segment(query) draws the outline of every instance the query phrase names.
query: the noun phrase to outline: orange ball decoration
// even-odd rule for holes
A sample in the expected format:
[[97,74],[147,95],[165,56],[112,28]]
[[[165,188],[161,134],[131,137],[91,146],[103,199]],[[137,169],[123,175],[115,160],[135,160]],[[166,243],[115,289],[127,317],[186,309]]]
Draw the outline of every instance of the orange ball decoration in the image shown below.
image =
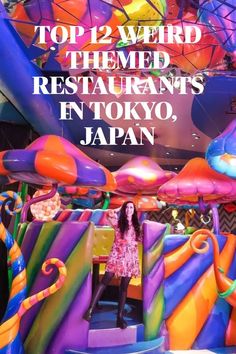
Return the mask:
[[[30,208],[32,215],[38,220],[47,221],[52,220],[52,218],[56,215],[60,208],[61,202],[60,196],[58,192],[51,198],[46,200],[44,200],[39,202],[31,205]],[[34,193],[33,198],[35,198],[49,193],[49,191],[47,190],[39,190]]]

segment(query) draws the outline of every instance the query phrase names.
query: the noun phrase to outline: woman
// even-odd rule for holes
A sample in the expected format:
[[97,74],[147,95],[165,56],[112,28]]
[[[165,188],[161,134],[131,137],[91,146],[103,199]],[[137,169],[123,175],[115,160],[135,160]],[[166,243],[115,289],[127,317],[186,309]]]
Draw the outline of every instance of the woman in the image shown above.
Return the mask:
[[119,299],[117,319],[116,325],[122,329],[126,328],[127,324],[123,317],[123,314],[126,300],[128,287],[131,277],[136,277],[140,276],[140,272],[138,254],[138,246],[137,248],[138,241],[141,241],[141,234],[140,227],[134,202],[128,201],[121,206],[119,219],[115,210],[110,210],[107,215],[108,220],[115,230],[115,238],[106,266],[105,273],[101,282],[98,286],[95,291],[89,308],[84,315],[85,320],[90,321],[94,309],[102,294],[106,287],[114,276],[118,276],[121,277],[119,292]]

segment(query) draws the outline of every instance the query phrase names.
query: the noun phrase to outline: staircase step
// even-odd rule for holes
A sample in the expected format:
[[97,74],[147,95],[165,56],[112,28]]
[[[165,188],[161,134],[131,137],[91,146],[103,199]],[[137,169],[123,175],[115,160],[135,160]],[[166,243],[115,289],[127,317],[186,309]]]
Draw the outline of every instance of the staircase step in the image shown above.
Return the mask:
[[99,303],[100,307],[96,309],[96,310],[92,317],[90,324],[90,328],[88,336],[88,347],[93,348],[100,347],[102,342],[102,347],[107,347],[125,345],[136,343],[138,341],[144,341],[144,325],[141,323],[142,317],[138,310],[138,307],[131,303],[127,303],[125,306],[125,311],[124,318],[127,322],[128,326],[125,330],[120,330],[122,329],[116,327],[116,320],[118,303],[114,302],[100,301]]
[[75,350],[67,350],[66,349],[65,354],[133,354],[144,354],[142,353],[149,354],[160,354],[164,352],[164,337],[161,337],[154,340],[150,341],[137,342],[137,343],[126,345],[112,347],[112,346],[108,347],[90,348],[88,348],[84,350],[79,351]]
[[116,328],[99,329],[95,330],[89,330],[88,343],[88,348],[93,348],[100,347],[102,342],[103,347],[107,347],[124,345],[133,344],[144,339],[144,327],[143,323],[138,325],[129,326],[124,330],[116,327]]
[[[90,329],[102,329],[115,328],[116,324],[116,320],[117,314],[118,304],[117,302],[105,301],[101,301],[99,302],[100,308],[98,309],[97,307],[92,317],[90,324]],[[124,317],[128,324],[128,326],[136,325],[142,323],[142,313],[140,313],[140,308],[131,303],[127,303],[126,302],[124,314],[125,313]]]

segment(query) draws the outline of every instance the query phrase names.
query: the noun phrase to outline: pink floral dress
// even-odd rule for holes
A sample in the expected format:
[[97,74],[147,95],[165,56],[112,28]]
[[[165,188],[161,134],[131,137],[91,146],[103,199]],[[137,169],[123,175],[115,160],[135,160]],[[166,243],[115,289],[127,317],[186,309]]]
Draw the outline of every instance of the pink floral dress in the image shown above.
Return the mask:
[[124,234],[122,239],[122,237],[119,229],[117,224],[117,220],[109,220],[111,224],[115,230],[115,238],[106,266],[106,271],[111,272],[115,274],[115,276],[128,277],[140,277],[140,270],[138,254],[138,243],[136,240],[136,234],[133,226],[131,225],[128,230]]

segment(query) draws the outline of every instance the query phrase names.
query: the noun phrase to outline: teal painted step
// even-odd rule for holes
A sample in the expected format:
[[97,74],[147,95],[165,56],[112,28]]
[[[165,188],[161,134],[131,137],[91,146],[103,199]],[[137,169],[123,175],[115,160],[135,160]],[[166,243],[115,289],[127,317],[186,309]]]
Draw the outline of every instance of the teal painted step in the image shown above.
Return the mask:
[[164,349],[164,337],[160,337],[155,340],[149,341],[138,342],[133,344],[119,346],[111,347],[89,348],[88,349],[79,351],[75,350],[69,350],[69,349],[65,351],[65,354],[133,354],[144,354],[142,353],[149,354],[161,354],[165,352]]

